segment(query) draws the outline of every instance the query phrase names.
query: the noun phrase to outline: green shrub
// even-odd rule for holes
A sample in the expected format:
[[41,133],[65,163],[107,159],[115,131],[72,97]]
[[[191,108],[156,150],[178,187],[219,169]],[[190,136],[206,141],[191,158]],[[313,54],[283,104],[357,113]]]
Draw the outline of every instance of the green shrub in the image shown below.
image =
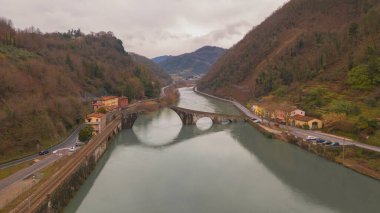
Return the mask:
[[373,108],[377,106],[376,100],[372,98],[369,98],[365,100],[365,104],[369,107]]
[[372,88],[372,83],[370,77],[369,79],[368,70],[368,66],[366,65],[359,65],[350,70],[348,77],[348,82],[354,89],[367,90],[371,88]]
[[92,136],[93,131],[93,127],[89,125],[87,125],[79,132],[79,136],[78,139],[82,142],[84,142],[90,140]]
[[106,109],[103,107],[102,107],[98,109],[97,112],[97,113],[106,114]]
[[303,129],[309,130],[309,125],[308,124],[304,124],[303,127]]
[[348,76],[348,82],[354,89],[365,90],[371,89],[380,84],[380,57],[374,56],[370,56],[367,63],[359,65],[351,69]]
[[273,96],[274,95],[278,97],[283,97],[287,94],[288,90],[288,86],[282,85],[284,86],[281,86],[273,92]]
[[334,100],[330,105],[329,110],[332,112],[340,113],[344,113],[348,115],[356,115],[360,114],[360,110],[358,106],[354,103],[350,101],[340,100]]

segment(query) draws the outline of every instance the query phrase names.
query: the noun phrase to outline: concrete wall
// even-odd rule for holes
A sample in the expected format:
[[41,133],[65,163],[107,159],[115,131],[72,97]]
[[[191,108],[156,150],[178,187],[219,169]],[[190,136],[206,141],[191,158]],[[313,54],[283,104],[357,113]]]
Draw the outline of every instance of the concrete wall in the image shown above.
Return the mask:
[[[89,148],[93,149],[85,158],[78,159],[78,163],[74,171],[61,182],[50,195],[45,195],[47,198],[32,212],[50,212],[63,212],[64,207],[68,204],[70,200],[86,179],[91,173],[94,169],[97,163],[111,145],[112,138],[121,128],[121,121],[116,129],[108,129],[107,133],[103,133],[104,135],[101,133],[97,135],[98,139],[98,143],[95,147],[91,147],[90,148],[91,144],[87,144],[83,149]],[[81,153],[77,152],[73,157],[79,157]],[[58,177],[50,177],[53,178],[60,178]],[[92,144],[92,141],[88,142]],[[79,151],[85,151],[84,149]]]

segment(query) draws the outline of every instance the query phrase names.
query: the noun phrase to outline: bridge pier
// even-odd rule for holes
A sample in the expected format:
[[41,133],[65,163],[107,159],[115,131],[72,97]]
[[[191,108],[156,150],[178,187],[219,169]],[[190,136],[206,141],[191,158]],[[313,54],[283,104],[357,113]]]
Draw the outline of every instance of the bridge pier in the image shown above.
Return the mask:
[[122,112],[122,120],[121,118],[122,125],[122,129],[130,129],[132,128],[135,121],[137,120],[138,116],[139,113],[137,112],[132,112],[128,113],[126,112]]

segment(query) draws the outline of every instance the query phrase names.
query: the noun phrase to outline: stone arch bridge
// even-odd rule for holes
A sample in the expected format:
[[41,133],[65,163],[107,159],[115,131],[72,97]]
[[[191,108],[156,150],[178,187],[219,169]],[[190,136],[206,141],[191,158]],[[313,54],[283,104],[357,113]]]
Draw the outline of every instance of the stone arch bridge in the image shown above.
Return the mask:
[[[235,115],[230,115],[214,113],[198,111],[179,107],[173,106],[168,107],[178,114],[184,126],[185,125],[196,125],[197,121],[202,118],[207,117],[211,119],[213,123],[214,124],[235,123],[233,122],[245,121],[245,118],[243,116]],[[138,117],[142,112],[139,112],[127,110],[123,110],[120,112],[121,116],[121,120],[122,128],[124,129],[128,129],[132,128],[134,124]]]
[[[246,119],[242,116],[238,115],[230,115],[199,111],[173,106],[168,107],[173,110],[179,116],[181,120],[183,125],[195,125],[199,119],[204,118],[210,118],[213,124],[235,123],[236,122],[243,121]],[[128,129],[132,128],[139,115],[143,113],[142,111],[135,111],[126,109],[119,112],[121,117],[121,124],[123,129]]]
[[183,108],[174,106],[170,106],[170,110],[171,109],[176,112],[181,119],[183,124],[186,125],[195,125],[199,119],[206,117],[210,118],[214,124],[233,123],[233,122],[244,121],[244,117],[237,115],[230,115],[214,113],[199,111],[188,109]]

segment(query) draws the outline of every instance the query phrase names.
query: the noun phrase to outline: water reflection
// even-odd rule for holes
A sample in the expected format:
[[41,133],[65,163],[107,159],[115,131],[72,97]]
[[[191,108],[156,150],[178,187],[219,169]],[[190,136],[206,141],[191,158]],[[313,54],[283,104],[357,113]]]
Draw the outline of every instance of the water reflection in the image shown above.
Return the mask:
[[179,89],[181,96],[178,104],[176,104],[180,107],[201,111],[208,112],[217,113],[221,113],[234,115],[238,115],[240,114],[238,110],[232,105],[224,102],[208,98],[204,96],[200,95],[199,95],[194,92],[192,87],[187,87],[189,88],[181,88]]
[[300,194],[309,202],[318,203],[325,205],[340,212],[378,212],[380,207],[379,196],[380,198],[380,185],[378,181],[372,179],[352,171],[341,166],[323,159],[313,154],[307,152],[295,146],[281,142],[267,139],[262,134],[246,134],[247,131],[251,130],[251,127],[244,125],[233,125],[231,128],[231,135],[247,150],[255,157],[280,180],[290,188]]
[[202,117],[204,118],[199,119],[196,124],[196,127],[201,130],[205,130],[210,129],[213,124],[212,120],[211,119],[207,117]]
[[[160,148],[160,149],[172,146],[179,143],[188,141],[189,139],[203,135],[207,135],[219,132],[228,131],[228,125],[214,125],[210,119],[204,122],[197,123],[197,126],[182,125],[182,123],[177,121],[180,119],[176,113],[170,109],[166,108],[157,112],[150,114],[140,116],[132,130],[133,131],[128,131],[127,136],[128,139],[125,145],[130,146],[134,145],[145,146],[153,148]],[[161,122],[166,120],[169,121],[175,121],[172,123]],[[150,118],[153,116],[157,116],[156,120]],[[169,131],[177,131],[175,134]],[[178,128],[180,130],[177,132]],[[155,128],[157,129],[150,129]]]
[[[253,128],[245,123],[240,123],[225,125],[212,125],[208,130],[202,130],[194,126],[182,126],[177,114],[167,108],[154,114],[140,116],[132,130],[124,130],[115,138],[113,147],[107,151],[105,156],[65,210],[65,212],[93,212],[184,213],[202,212],[209,213],[224,213],[237,212],[241,213],[268,212],[377,212],[380,207],[377,201],[380,196],[380,184],[376,181],[329,162],[289,144],[266,138]],[[229,108],[220,103],[211,101],[204,106],[212,107],[216,103],[214,111]],[[202,103],[205,99],[186,90],[196,103]],[[183,94],[180,100],[186,100],[188,96]]]
[[[177,137],[181,129],[182,124],[181,120],[175,112],[169,109],[164,109],[145,115],[141,115],[136,121],[133,127],[133,131],[140,142],[146,145],[151,146],[161,146],[169,144]],[[164,132],[166,134],[161,134]]]

